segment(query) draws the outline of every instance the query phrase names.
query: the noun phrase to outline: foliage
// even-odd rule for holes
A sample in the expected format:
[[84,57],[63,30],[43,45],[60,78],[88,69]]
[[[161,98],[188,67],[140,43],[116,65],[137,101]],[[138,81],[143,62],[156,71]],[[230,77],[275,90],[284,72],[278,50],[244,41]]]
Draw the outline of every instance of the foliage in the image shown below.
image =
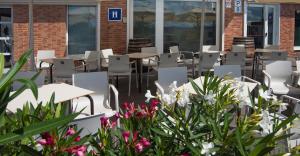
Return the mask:
[[[44,104],[40,104],[35,108],[30,104],[24,105],[23,109],[19,110],[15,113],[11,113],[5,110],[10,101],[11,101],[22,93],[26,89],[30,89],[35,97],[38,98],[38,90],[36,85],[33,81],[38,75],[38,73],[30,79],[15,79],[15,75],[19,72],[26,63],[28,59],[32,52],[31,49],[23,54],[13,67],[10,69],[8,73],[3,74],[4,64],[4,56],[0,54],[0,118],[0,151],[1,155],[9,155],[29,153],[30,155],[34,155],[38,154],[35,148],[35,140],[38,134],[54,129],[58,128],[67,124],[75,118],[78,114],[65,115],[66,110],[65,106],[58,104],[59,105],[54,104],[54,94],[50,103]],[[14,92],[11,92],[12,85],[14,81],[18,81],[24,85],[19,89]]]
[[[203,87],[196,85],[192,80],[191,82],[197,94],[189,97],[191,99],[186,99],[182,90],[181,91],[176,88],[176,84],[172,84],[170,90],[170,94],[158,95],[159,100],[156,100],[149,92],[145,95],[148,99],[153,98],[146,104],[142,104],[136,108],[133,103],[125,103],[123,106],[123,111],[111,120],[107,118],[101,118],[101,128],[92,142],[92,144],[98,154],[103,155],[236,155],[251,156],[271,154],[279,145],[280,141],[284,141],[289,135],[287,132],[289,126],[296,117],[295,115],[284,119],[280,118],[278,110],[283,104],[274,98],[269,98],[263,95],[259,96],[257,100],[248,96],[242,98],[236,95],[241,87],[234,87],[236,82],[226,83],[222,79],[206,76],[203,82]],[[121,124],[121,128],[115,128],[116,123],[120,117]]]

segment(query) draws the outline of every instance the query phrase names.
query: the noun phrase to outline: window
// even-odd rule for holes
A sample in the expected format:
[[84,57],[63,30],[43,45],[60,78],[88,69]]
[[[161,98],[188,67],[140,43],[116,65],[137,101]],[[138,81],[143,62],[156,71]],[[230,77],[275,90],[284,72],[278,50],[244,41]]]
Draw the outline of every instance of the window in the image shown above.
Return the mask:
[[300,46],[300,10],[297,10],[295,14],[295,41],[294,39],[295,44],[293,45],[298,46]]
[[133,12],[134,10],[133,19],[133,23],[134,29],[133,27],[134,36],[132,37],[137,38],[146,38],[151,39],[154,44],[155,42],[155,15],[156,10],[155,6],[156,6],[155,0],[134,0],[134,7]]
[[[180,49],[192,51],[196,51],[199,50],[200,44],[201,17],[203,2],[201,1],[189,1],[165,0],[164,7],[164,51],[167,51],[168,48],[173,45],[179,45]],[[206,11],[205,16],[206,16],[204,32],[204,45],[216,45],[216,2],[207,2],[205,8],[206,6]]]
[[11,49],[12,31],[12,23],[11,8],[0,8],[0,52],[2,52],[11,53]]
[[96,34],[97,16],[97,11],[96,6],[69,6],[68,9],[68,54],[82,54],[86,51],[89,51],[96,50]]

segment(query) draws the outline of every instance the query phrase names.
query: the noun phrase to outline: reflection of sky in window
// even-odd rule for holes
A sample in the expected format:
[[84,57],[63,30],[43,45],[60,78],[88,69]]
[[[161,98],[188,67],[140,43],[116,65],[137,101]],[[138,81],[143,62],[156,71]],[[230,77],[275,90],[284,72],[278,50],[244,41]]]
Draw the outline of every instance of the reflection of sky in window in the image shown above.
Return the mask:
[[[191,12],[191,10],[196,13],[201,13],[202,7],[203,2],[195,1],[176,1],[165,1],[165,7],[164,9],[165,13],[171,12],[176,14],[175,15],[183,14],[186,13]],[[206,6],[206,11],[213,12],[216,10],[216,5],[213,1],[213,3],[208,3],[207,1]]]
[[156,6],[155,0],[134,0],[134,11],[137,12],[141,12],[148,11],[155,12],[155,4]]
[[255,22],[262,22],[263,20],[263,8],[257,7],[248,7],[248,16],[247,14],[248,21]]
[[69,18],[71,18],[73,19],[69,21],[69,24],[72,25],[78,23],[85,23],[87,20],[90,25],[91,26],[96,27],[96,7],[94,6],[83,6],[85,7],[79,6],[69,6],[68,12],[69,16]]

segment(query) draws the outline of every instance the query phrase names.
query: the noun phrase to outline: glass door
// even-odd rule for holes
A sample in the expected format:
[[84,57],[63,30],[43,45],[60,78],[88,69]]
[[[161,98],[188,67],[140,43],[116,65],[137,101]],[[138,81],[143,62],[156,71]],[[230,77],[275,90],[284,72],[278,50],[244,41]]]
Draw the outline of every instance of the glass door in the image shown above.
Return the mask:
[[277,45],[279,36],[278,31],[279,29],[279,25],[278,21],[279,19],[278,14],[277,7],[273,5],[249,5],[247,12],[247,36],[252,37],[254,37],[255,43],[255,47],[258,48],[263,48],[268,46]]
[[91,51],[96,50],[96,40],[97,42],[96,36],[97,14],[97,10],[96,6],[69,6],[68,9],[68,54],[84,54],[85,51]]
[[9,65],[12,60],[11,61],[12,45],[12,13],[11,8],[0,8],[0,53],[5,53],[6,63],[6,65]]

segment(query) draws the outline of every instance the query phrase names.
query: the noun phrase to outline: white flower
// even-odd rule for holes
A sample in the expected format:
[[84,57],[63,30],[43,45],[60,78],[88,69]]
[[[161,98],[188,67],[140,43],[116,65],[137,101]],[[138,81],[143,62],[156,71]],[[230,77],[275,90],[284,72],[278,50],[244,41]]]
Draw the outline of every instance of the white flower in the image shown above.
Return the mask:
[[268,101],[272,99],[274,99],[274,97],[272,95],[272,89],[271,89],[264,91],[261,89],[259,91],[259,95],[264,99]]
[[169,87],[170,94],[172,92],[176,92],[177,88],[178,88],[177,85],[177,81],[173,81]]
[[146,102],[147,102],[151,101],[149,100],[156,97],[152,95],[150,90],[147,90],[146,94],[145,95],[146,99],[147,97]]
[[202,143],[202,147],[201,154],[205,154],[207,156],[215,155],[215,152],[212,152],[211,149],[214,148],[214,144],[213,143],[209,143],[206,142]]
[[204,99],[208,101],[208,104],[212,105],[213,104],[214,104],[216,100],[215,99],[215,95],[212,91],[208,91],[210,92],[206,95],[204,95]]
[[266,135],[272,133],[273,131],[273,125],[274,123],[271,118],[268,111],[264,110],[262,112],[262,119],[259,123],[259,125],[262,129],[262,135]]
[[190,104],[189,92],[187,88],[186,87],[185,85],[184,88],[182,92],[181,92],[177,102],[180,107],[185,107],[189,102]]
[[286,110],[287,110],[287,108],[288,104],[286,103],[280,103],[279,109],[278,112],[280,113]]

